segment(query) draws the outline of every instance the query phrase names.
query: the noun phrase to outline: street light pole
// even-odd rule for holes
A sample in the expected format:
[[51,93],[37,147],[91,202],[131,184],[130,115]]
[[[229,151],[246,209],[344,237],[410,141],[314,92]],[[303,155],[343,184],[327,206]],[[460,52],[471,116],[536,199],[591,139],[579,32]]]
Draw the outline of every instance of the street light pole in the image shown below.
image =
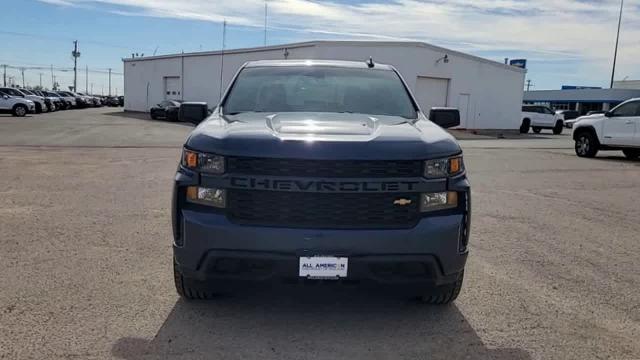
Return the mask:
[[616,63],[617,59],[617,55],[619,39],[621,24],[624,0],[621,0],[618,25],[617,32],[615,47],[612,71],[610,84],[610,88],[613,88],[615,72]]

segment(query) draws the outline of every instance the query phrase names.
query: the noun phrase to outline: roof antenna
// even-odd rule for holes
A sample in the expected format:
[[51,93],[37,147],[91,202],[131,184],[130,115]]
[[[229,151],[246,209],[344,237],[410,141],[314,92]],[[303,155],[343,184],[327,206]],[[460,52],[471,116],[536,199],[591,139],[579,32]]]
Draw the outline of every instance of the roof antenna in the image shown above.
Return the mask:
[[372,58],[371,56],[367,62],[368,69],[369,68],[374,68],[375,65]]

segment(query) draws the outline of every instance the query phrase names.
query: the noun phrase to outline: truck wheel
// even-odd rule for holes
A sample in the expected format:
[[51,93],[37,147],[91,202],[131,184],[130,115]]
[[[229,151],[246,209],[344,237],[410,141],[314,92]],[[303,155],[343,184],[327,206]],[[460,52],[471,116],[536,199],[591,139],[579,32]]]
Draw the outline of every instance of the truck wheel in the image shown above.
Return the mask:
[[558,121],[553,129],[553,134],[558,135],[562,133],[564,127],[562,121]]
[[530,124],[530,119],[526,118],[524,119],[523,120],[520,129],[519,128],[520,133],[521,133],[525,134],[529,132]]
[[13,107],[13,115],[19,117],[24,117],[28,112],[28,110],[26,106],[21,104],[18,104]]
[[206,285],[198,281],[191,279],[187,278],[181,274],[177,267],[176,262],[174,258],[173,264],[174,276],[175,285],[177,293],[183,298],[187,300],[208,300],[213,298],[214,294],[210,289],[207,289]]
[[463,282],[464,274],[463,270],[459,275],[458,279],[454,283],[450,284],[437,288],[434,292],[424,296],[421,299],[423,303],[437,305],[444,305],[452,303],[458,296],[461,290]]
[[575,151],[578,157],[586,157],[591,158],[595,157],[598,151],[599,144],[597,139],[591,132],[587,131],[583,131],[578,133],[575,140]]
[[625,156],[629,159],[638,159],[636,158],[640,157],[640,149],[626,149],[622,150]]
[[541,132],[541,128],[539,127],[532,127],[533,132],[537,134]]

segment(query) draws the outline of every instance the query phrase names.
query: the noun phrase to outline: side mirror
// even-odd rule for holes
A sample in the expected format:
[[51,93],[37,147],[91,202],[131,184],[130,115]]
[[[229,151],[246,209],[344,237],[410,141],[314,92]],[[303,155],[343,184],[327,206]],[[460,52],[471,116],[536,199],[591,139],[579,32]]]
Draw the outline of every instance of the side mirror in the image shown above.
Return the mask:
[[443,128],[449,128],[461,125],[460,124],[460,117],[459,110],[454,108],[434,108],[436,107],[430,109],[429,116],[429,120]]
[[608,111],[604,113],[604,116],[607,117],[612,117],[615,115],[610,111]]
[[206,102],[185,102],[180,105],[179,111],[178,120],[182,122],[188,122],[197,125],[209,116],[208,107]]

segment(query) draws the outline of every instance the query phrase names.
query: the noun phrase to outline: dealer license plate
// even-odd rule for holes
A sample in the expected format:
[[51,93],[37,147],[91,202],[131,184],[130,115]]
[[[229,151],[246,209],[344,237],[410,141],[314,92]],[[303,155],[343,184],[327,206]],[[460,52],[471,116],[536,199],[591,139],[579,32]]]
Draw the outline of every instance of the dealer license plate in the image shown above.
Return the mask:
[[318,256],[316,257],[301,257],[299,264],[299,276],[318,279],[337,279],[347,276],[348,264],[348,258],[344,257],[330,257]]

